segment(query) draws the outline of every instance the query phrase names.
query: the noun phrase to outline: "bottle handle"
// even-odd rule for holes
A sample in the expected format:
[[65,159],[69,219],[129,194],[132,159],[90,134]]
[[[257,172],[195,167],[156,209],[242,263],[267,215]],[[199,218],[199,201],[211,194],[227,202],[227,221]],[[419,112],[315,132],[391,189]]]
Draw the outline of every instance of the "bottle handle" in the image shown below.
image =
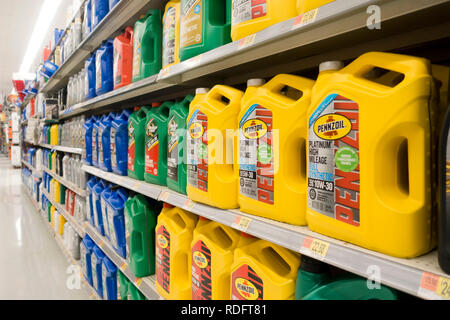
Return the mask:
[[[222,109],[215,109],[219,111],[226,108],[230,104],[234,102],[240,101],[243,95],[243,92],[237,89],[224,85],[217,85],[212,88],[208,93],[206,99],[209,101],[213,101],[218,102]],[[225,102],[221,99],[225,98],[229,100],[228,102]],[[216,106],[210,104],[213,108]]]
[[294,278],[298,272],[298,268],[295,267],[292,262],[292,255],[289,250],[284,248],[280,247],[270,244],[266,244],[263,248],[264,249],[270,248],[274,251],[283,259],[285,263],[289,266],[290,270],[287,276],[287,277],[291,277]]
[[[275,100],[279,101],[283,104],[288,105],[295,103],[300,103],[302,100],[310,98],[312,88],[315,82],[309,79],[293,75],[285,74],[281,74],[276,76],[263,86],[263,87],[267,89],[274,98]],[[302,96],[296,100],[286,96],[281,93],[281,90],[287,86],[302,92]]]
[[125,38],[130,40],[133,39],[133,30],[134,32],[133,28],[129,27],[128,26],[125,30]]

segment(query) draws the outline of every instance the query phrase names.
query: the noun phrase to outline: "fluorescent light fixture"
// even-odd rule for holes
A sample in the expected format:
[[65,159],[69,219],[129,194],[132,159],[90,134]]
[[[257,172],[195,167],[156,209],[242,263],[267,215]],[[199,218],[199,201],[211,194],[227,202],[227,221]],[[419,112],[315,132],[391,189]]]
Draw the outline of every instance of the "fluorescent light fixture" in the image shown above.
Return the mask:
[[36,78],[36,74],[34,73],[13,73],[12,79],[15,80],[34,80]]
[[63,0],[45,0],[42,6],[35,26],[32,33],[31,38],[29,43],[19,71],[19,73],[25,73],[30,72],[30,68],[31,68],[35,58],[38,53],[42,48],[41,47],[45,36],[49,28],[62,1]]

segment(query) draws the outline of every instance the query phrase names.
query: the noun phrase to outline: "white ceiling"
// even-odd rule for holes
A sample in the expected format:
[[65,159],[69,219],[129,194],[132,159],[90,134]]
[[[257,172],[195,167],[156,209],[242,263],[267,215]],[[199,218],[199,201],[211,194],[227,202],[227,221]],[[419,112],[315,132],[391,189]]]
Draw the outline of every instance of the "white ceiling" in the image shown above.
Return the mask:
[[[0,29],[2,33],[0,49],[0,93],[9,94],[12,88],[12,73],[18,72],[34,27],[38,17],[43,0],[0,0]],[[73,0],[63,0],[59,8],[58,12],[45,37],[38,55],[35,59],[34,65],[37,66],[42,56],[42,50],[49,40],[53,38],[53,32],[55,27],[66,28],[66,15],[67,9]]]

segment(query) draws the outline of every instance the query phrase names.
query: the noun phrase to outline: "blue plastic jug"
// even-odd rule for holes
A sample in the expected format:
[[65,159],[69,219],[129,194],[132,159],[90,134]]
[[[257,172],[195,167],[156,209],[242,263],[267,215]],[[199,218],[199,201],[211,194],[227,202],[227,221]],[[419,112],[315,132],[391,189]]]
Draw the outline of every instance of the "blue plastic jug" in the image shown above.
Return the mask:
[[127,176],[128,146],[128,120],[131,113],[129,110],[124,110],[120,115],[119,113],[112,122],[111,130],[110,134],[111,158],[111,167],[113,172],[120,175]]
[[109,10],[111,11],[116,4],[119,3],[120,0],[109,0]]
[[99,169],[100,159],[104,158],[103,157],[103,154],[102,141],[100,137],[101,135],[99,134],[101,129],[100,125],[103,121],[105,119],[105,115],[102,116],[96,121],[93,126],[93,151],[92,162],[93,166],[98,167]]
[[109,258],[105,256],[103,260],[102,269],[102,273],[103,285],[102,283],[103,291],[103,300],[117,300],[117,287],[118,289],[117,280],[117,268]]
[[109,0],[92,0],[91,11],[92,9],[92,16],[91,25],[92,25],[91,29],[94,30],[95,28],[103,19],[109,12]]
[[85,79],[85,99],[88,100],[93,98],[96,97],[96,89],[95,91],[96,83],[96,54],[94,51],[91,56],[86,60],[85,65],[86,72]]
[[92,272],[92,265],[91,260],[93,249],[95,245],[91,238],[87,234],[84,239],[82,241],[80,247],[80,261],[83,274],[87,282],[92,286],[93,286]]
[[110,172],[112,171],[111,156],[111,129],[113,120],[117,117],[115,113],[111,113],[104,117],[103,122],[100,122],[99,129],[100,127],[99,134],[99,145],[101,140],[102,151],[101,156],[99,159],[99,166],[102,170]]
[[98,183],[94,186],[92,190],[93,200],[93,217],[94,227],[103,235],[105,234],[101,232],[102,228],[101,226],[102,224],[101,199],[101,195],[104,190],[107,186],[105,182],[104,181],[100,179]]
[[113,72],[113,39],[108,39],[110,40],[105,41],[101,47],[97,50],[96,55],[96,92],[97,96],[101,95],[113,90],[114,85]]
[[128,193],[126,189],[120,188],[113,192],[108,201],[109,206],[108,217],[108,223],[110,234],[110,242],[115,251],[123,258],[126,259],[126,250],[125,227],[124,213],[125,203],[128,198]]
[[100,233],[104,236],[109,240],[110,238],[110,234],[108,222],[108,217],[111,213],[110,212],[108,203],[111,196],[113,192],[112,187],[112,185],[107,185],[101,194],[101,213],[102,215],[100,220],[99,218],[99,227],[97,227]]
[[99,296],[103,298],[103,289],[102,270],[102,266],[105,255],[99,247],[95,245],[93,249],[93,253],[91,257],[92,269],[92,281],[94,289],[96,290],[99,295]]
[[100,180],[96,177],[93,176],[88,180],[86,189],[87,193],[87,202],[86,200],[87,208],[87,218],[90,223],[94,226],[95,226],[94,212],[94,198],[93,196],[94,192],[93,190],[96,185],[99,181]]
[[84,38],[85,38],[91,33],[92,29],[92,9],[91,11],[92,5],[91,0],[87,0],[84,5],[84,10],[85,14],[83,24],[84,22],[84,32],[85,30]]
[[84,139],[82,139],[82,148],[85,152],[83,153],[82,158],[84,163],[91,166],[93,165],[92,161],[92,157],[93,137],[92,132],[93,126],[96,120],[95,116],[86,120],[84,124],[83,125],[84,134]]

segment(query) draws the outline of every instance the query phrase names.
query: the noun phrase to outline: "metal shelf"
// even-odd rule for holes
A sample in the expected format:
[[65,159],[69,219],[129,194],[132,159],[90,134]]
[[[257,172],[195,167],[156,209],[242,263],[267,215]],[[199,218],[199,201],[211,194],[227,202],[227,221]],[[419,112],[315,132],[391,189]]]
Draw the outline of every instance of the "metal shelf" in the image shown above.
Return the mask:
[[84,223],[84,228],[86,232],[92,239],[102,250],[106,255],[138,289],[150,300],[159,300],[164,299],[157,293],[155,285],[156,276],[154,275],[147,277],[142,278],[138,278],[134,275],[129,266],[127,262],[119,255],[115,251],[110,244],[108,239],[100,235],[100,233],[91,225],[87,222]]
[[33,176],[38,178],[42,178],[42,172],[36,170],[33,166],[24,160],[21,160],[22,164],[24,164],[29,170],[33,172]]
[[82,197],[86,197],[86,192],[85,190],[80,188],[71,182],[65,179],[58,175],[54,172],[50,170],[44,166],[42,170],[51,176],[56,180],[65,186],[69,189],[73,191]]
[[77,148],[61,146],[52,145],[40,143],[41,144],[36,144],[38,145],[45,148],[58,151],[75,154],[79,154],[81,155],[83,151],[82,148]]
[[[170,190],[164,187],[152,185],[145,182],[131,179],[135,183],[130,183],[129,178],[110,173],[106,173],[97,168],[83,165],[82,169],[91,174],[113,183],[158,200],[168,203],[209,219],[237,229],[300,253],[320,260],[363,277],[369,278],[375,265],[382,276],[381,283],[407,293],[426,299],[444,299],[444,297],[422,287],[430,277],[450,283],[450,277],[441,270],[438,264],[436,251],[414,259],[403,259],[395,258],[313,232],[306,227],[298,227],[244,213],[238,210],[223,210],[189,200],[186,196]],[[326,250],[318,253],[310,250],[312,241],[322,244]]]

